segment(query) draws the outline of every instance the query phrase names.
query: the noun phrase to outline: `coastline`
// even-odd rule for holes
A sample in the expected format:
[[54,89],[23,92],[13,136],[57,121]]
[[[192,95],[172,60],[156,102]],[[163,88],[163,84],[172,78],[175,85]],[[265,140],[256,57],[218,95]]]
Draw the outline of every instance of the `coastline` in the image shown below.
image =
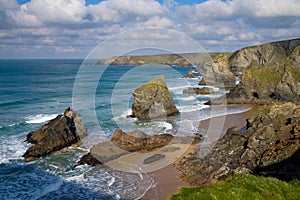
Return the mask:
[[[178,192],[179,189],[183,187],[193,187],[180,179],[180,173],[175,167],[177,162],[179,162],[180,158],[175,162],[162,169],[152,172],[148,174],[154,180],[154,184],[145,194],[141,199],[145,200],[156,199],[163,200],[168,199],[172,195]],[[223,136],[226,133],[227,129],[236,126],[239,128],[242,128],[246,126],[246,120],[253,115],[256,111],[258,107],[255,105],[247,105],[250,109],[245,112],[225,115],[225,119],[224,124],[221,135]],[[211,121],[219,120],[217,118],[224,118],[224,116],[219,116],[208,119],[199,122],[199,128],[207,130],[210,126]],[[181,157],[195,150],[193,149],[198,147],[196,145],[191,145],[189,149]]]

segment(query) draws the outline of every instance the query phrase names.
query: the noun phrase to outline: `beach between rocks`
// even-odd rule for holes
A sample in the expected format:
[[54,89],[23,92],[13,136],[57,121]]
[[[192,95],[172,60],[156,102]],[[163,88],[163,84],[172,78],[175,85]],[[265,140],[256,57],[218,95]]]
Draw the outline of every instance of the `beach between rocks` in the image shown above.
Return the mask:
[[[180,179],[180,172],[176,169],[176,165],[180,160],[184,156],[194,151],[194,150],[198,146],[194,145],[190,145],[190,146],[183,155],[179,157],[176,161],[163,168],[156,171],[150,172],[148,175],[153,178],[154,182],[153,187],[149,189],[146,193],[141,199],[145,200],[156,199],[162,200],[166,199],[173,194],[177,192],[179,188],[184,187],[192,187],[187,183]],[[242,113],[232,114],[226,115],[222,132],[222,136],[226,133],[227,129],[236,126],[239,128],[242,128],[246,126],[246,120],[254,114],[256,113],[257,107],[256,105],[248,105],[251,109],[247,111]],[[210,127],[211,130],[213,128],[213,124],[209,124],[213,121],[216,121],[221,118],[224,118],[224,116],[218,116],[199,122],[199,128],[202,128],[206,130]]]

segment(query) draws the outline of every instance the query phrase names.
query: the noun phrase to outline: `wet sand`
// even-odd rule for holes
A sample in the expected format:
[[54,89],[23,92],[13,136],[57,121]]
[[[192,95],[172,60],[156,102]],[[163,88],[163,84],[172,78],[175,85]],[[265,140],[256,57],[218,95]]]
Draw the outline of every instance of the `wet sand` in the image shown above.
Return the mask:
[[[171,164],[166,167],[162,169],[152,172],[148,174],[154,179],[154,186],[149,190],[146,193],[142,199],[145,200],[166,200],[171,195],[176,193],[180,187],[189,187],[190,185],[182,181],[179,177],[180,175],[173,164]],[[210,119],[204,120],[199,123],[199,127],[208,130],[208,129],[213,132],[215,129],[222,132],[216,135],[220,137],[220,136],[225,134],[228,128],[236,126],[241,128],[246,126],[246,119],[253,115],[257,111],[257,107],[250,105],[251,109],[247,111],[242,113],[232,114],[224,116],[215,117]],[[194,145],[187,150],[185,154],[187,154],[195,149]],[[218,123],[217,126],[214,126],[214,123]],[[220,123],[225,123],[221,125],[221,130],[220,128]]]

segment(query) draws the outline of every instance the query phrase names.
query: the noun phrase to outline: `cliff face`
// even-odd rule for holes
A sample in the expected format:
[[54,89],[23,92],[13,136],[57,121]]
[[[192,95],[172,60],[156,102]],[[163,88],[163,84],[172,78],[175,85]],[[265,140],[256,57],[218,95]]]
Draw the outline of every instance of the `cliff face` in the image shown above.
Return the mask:
[[203,78],[202,85],[204,81],[206,85],[213,85],[219,87],[235,87],[235,77],[232,72],[231,73],[228,63],[229,56],[232,54],[224,53],[215,53],[217,54],[212,54],[210,55],[211,59],[208,59],[202,63],[199,64],[198,70],[202,72],[203,72],[204,80]]
[[[300,171],[298,165],[300,159],[299,155],[300,139],[300,118],[299,106],[291,103],[279,103],[269,106],[262,107],[255,116],[247,120],[247,131],[242,131],[235,127],[228,130],[224,137],[218,140],[215,145],[211,148],[204,145],[197,151],[182,160],[177,167],[182,173],[182,177],[191,184],[197,186],[205,186],[213,184],[217,181],[222,180],[233,174],[246,173],[252,173],[262,175],[273,176],[285,180],[291,180],[300,177]],[[209,152],[206,156],[202,157],[201,151],[205,152]]]
[[[252,60],[251,63],[250,68],[244,71],[240,84],[227,95],[228,99],[245,99],[257,101],[258,100],[266,100],[270,101],[274,100],[296,102],[294,103],[299,103],[300,99],[300,42],[298,46],[293,48],[293,51],[289,48],[281,54],[274,54],[263,62],[263,64],[256,60],[258,57]],[[295,45],[297,41],[289,42],[284,42],[286,43],[279,42],[279,44],[273,44],[273,46],[282,46],[282,44],[291,44]],[[260,46],[259,45],[258,49],[266,49],[270,47],[270,44],[266,44],[266,47]],[[270,51],[275,52],[274,48],[273,51],[271,49]]]
[[236,75],[241,75],[246,69],[257,66],[270,67],[268,66],[278,65],[282,64],[292,53],[296,47],[300,45],[300,39],[295,39],[293,40],[288,40],[276,42],[269,43],[251,47],[247,47],[237,51],[232,54],[229,58],[229,66],[231,71]]
[[[132,65],[132,66],[148,64],[159,64],[166,65],[187,66],[191,66],[192,64],[181,56],[177,54],[158,54],[160,55],[155,55],[135,56],[123,56],[108,58],[102,59],[98,62],[101,64],[109,65]],[[186,54],[186,56],[191,57],[191,58],[197,55],[195,54]]]

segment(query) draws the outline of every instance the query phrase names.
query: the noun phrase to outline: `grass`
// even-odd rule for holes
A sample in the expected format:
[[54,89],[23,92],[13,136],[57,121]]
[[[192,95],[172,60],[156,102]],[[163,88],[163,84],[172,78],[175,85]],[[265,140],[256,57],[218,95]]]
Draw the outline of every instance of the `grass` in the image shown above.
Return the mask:
[[217,183],[210,187],[202,188],[181,188],[178,194],[176,194],[170,197],[171,200],[202,200],[200,199],[209,200],[234,200],[238,199],[245,200],[287,200],[300,199],[300,180],[295,180],[290,182],[286,182],[279,180],[275,178],[269,178],[251,175],[249,174],[240,174],[229,177],[226,181]]

